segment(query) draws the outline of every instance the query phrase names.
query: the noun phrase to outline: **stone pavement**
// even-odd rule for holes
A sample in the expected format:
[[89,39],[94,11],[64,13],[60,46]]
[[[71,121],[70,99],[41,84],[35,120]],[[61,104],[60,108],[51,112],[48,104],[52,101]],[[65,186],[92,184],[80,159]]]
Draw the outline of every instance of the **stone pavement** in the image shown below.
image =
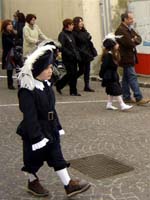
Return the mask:
[[[91,183],[92,187],[86,192],[73,198],[75,200],[150,200],[150,124],[149,120],[150,114],[150,105],[142,106],[135,106],[130,112],[112,111],[105,110],[106,98],[104,91],[99,82],[92,81],[92,87],[96,89],[96,93],[87,93],[82,91],[83,85],[82,79],[78,82],[79,86],[79,92],[83,95],[80,97],[72,97],[68,95],[68,86],[63,91],[63,95],[56,94],[57,103],[56,106],[58,112],[64,129],[67,133],[62,138],[61,142],[64,155],[67,160],[98,154],[104,154],[113,158],[123,163],[134,167],[136,169],[128,173],[97,180],[83,174],[72,168],[69,169],[71,177],[79,177],[85,179]],[[6,90],[6,80],[0,78],[0,163],[0,200],[66,200],[65,192],[60,181],[55,174],[52,169],[49,169],[46,164],[40,169],[39,174],[45,187],[49,189],[51,196],[44,198],[36,198],[26,192],[27,178],[20,170],[22,166],[22,143],[20,138],[15,134],[16,128],[22,117],[22,116],[18,108],[17,91]],[[145,97],[150,97],[150,88],[141,88],[142,92]],[[114,105],[118,106],[117,102],[114,102]]]

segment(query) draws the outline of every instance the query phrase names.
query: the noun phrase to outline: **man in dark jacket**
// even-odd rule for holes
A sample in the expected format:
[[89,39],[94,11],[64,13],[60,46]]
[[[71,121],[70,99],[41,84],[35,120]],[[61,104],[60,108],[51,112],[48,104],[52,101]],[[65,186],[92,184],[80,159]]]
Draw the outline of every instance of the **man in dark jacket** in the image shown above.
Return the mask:
[[[137,57],[136,46],[140,44],[142,40],[140,36],[133,30],[132,26],[134,21],[132,12],[127,11],[121,15],[121,19],[122,21],[115,33],[117,35],[121,35],[122,37],[117,40],[120,46],[120,50],[121,58],[120,64],[123,68],[122,88],[123,96],[124,101],[128,103],[135,103],[135,102],[139,105],[145,104],[149,102],[150,100],[144,99],[140,90],[138,82],[137,77],[134,66],[137,62]],[[131,88],[134,94],[135,101],[132,97],[131,99],[131,97],[130,88]]]
[[63,29],[61,33],[59,34],[58,39],[62,46],[62,60],[66,68],[67,72],[67,74],[60,80],[56,83],[56,87],[57,91],[61,94],[61,89],[62,89],[68,84],[69,84],[70,90],[70,95],[73,96],[81,96],[77,91],[77,63],[80,58],[72,32],[73,28],[73,20],[71,19],[65,19],[63,22]]

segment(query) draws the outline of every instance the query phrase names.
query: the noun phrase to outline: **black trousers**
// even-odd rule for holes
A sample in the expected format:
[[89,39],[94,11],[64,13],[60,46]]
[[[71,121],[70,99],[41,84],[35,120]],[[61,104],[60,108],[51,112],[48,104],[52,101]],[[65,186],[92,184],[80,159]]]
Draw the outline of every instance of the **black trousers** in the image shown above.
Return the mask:
[[78,79],[81,75],[85,75],[84,76],[85,89],[89,88],[90,87],[89,83],[90,77],[90,61],[88,62],[82,61],[78,63],[79,71],[77,73],[77,77]]
[[70,90],[70,94],[77,94],[77,62],[75,61],[70,63],[65,63],[64,61],[64,64],[66,68],[67,73],[61,80],[57,81],[56,86],[57,88],[62,89],[68,84],[69,84]]
[[13,69],[11,70],[7,70],[7,83],[8,87],[13,86]]
[[62,153],[60,143],[46,143],[48,144],[44,147],[35,151],[32,151],[32,145],[29,143],[25,141],[23,141],[23,159],[24,165],[22,169],[22,171],[25,171],[29,173],[36,174],[37,171],[41,168],[44,163],[44,161],[46,161],[49,167],[53,167],[55,171],[56,171],[69,167],[70,164],[65,161]]

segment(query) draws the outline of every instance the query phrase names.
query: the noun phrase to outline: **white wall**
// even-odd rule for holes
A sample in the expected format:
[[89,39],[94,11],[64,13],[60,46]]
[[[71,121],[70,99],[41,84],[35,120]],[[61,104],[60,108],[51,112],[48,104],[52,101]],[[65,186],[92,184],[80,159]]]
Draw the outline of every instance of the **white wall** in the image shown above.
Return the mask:
[[99,53],[100,53],[101,49],[101,24],[100,7],[99,0],[83,0],[83,16],[86,28],[90,33],[92,35],[92,39],[95,46]]
[[13,18],[13,14],[16,10],[20,10],[22,12],[26,14],[31,13],[35,14],[37,17],[37,23],[43,32],[48,36],[54,39],[57,39],[58,33],[61,31],[62,27],[62,20],[66,18],[72,18],[76,16],[82,16],[84,19],[86,27],[93,37],[93,41],[98,51],[100,51],[101,36],[100,13],[99,4],[99,0],[42,0],[3,0],[3,17],[4,19],[8,18],[12,19]]
[[4,19],[8,18],[12,19],[13,18],[13,14],[16,10],[20,10],[21,13],[22,11],[25,15],[31,13],[35,14],[37,17],[37,23],[43,32],[50,37],[57,40],[57,36],[60,31],[61,31],[62,27],[62,20],[65,18],[71,18],[75,16],[76,15],[81,15],[82,17],[82,0],[31,0],[3,0],[3,17]]

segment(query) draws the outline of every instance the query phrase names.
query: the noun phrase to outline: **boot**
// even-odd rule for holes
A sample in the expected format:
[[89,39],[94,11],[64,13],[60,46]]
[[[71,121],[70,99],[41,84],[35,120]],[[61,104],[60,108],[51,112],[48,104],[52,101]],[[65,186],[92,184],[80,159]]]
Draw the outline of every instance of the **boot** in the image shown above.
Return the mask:
[[145,99],[143,98],[135,103],[137,103],[137,105],[142,105],[146,104],[150,102],[150,99]]
[[84,181],[76,180],[70,180],[69,184],[66,186],[65,185],[65,190],[68,197],[71,197],[78,194],[83,192],[89,189],[91,185],[89,185],[91,184]]
[[34,196],[45,197],[43,196],[48,196],[49,195],[49,191],[47,190],[40,184],[39,179],[35,179],[35,180],[31,182],[29,180],[28,183],[28,192],[32,193]]

